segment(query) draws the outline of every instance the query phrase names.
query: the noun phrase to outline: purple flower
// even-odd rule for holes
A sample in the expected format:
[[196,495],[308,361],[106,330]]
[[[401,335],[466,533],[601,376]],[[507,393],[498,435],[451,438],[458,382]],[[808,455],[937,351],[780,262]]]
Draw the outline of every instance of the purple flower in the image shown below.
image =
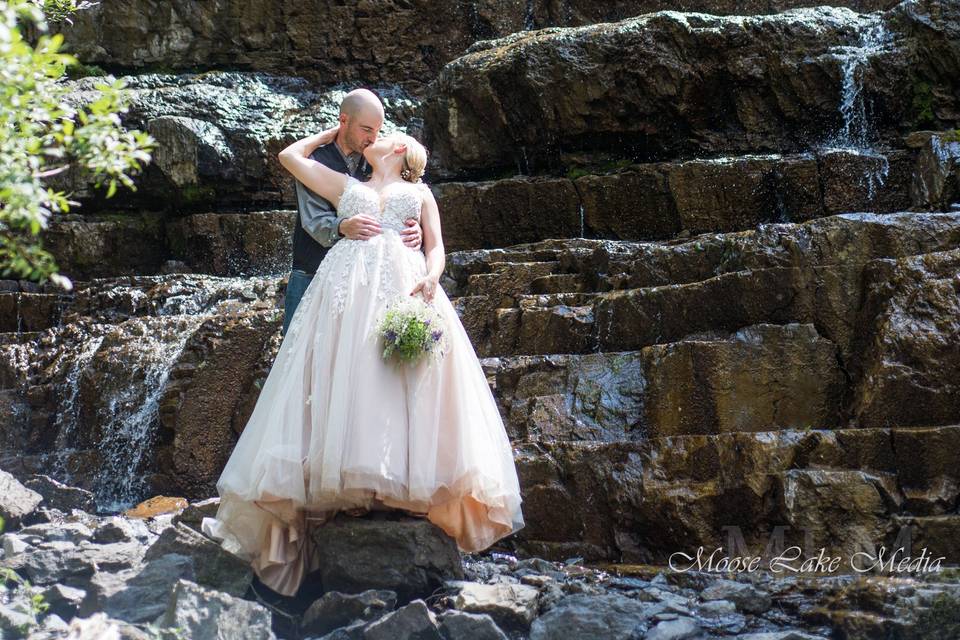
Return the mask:
[[438,331],[433,331],[431,335],[433,340],[435,342],[439,341],[442,335],[442,331],[436,330]]
[[395,331],[393,330],[387,330],[384,335],[384,336],[387,341],[394,342],[396,341],[397,335]]

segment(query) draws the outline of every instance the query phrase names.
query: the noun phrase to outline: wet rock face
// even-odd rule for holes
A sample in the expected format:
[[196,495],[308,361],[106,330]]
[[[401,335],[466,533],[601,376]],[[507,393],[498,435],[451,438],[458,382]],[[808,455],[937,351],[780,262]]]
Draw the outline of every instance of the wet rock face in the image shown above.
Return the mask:
[[72,214],[57,217],[51,221],[51,226],[44,236],[45,246],[54,254],[61,269],[75,279],[133,274],[158,273],[169,256],[164,236],[164,217],[158,213],[138,213],[138,214],[91,216]]
[[658,436],[741,431],[767,431],[772,424],[791,429],[840,422],[843,376],[838,366],[836,346],[818,335],[812,325],[754,325],[727,337],[692,337],[676,343],[652,346],[636,352],[572,355],[506,357],[486,360],[510,434],[516,440],[555,440],[638,441]]
[[[214,494],[217,476],[250,414],[277,349],[294,211],[292,181],[274,158],[282,146],[335,121],[342,80],[372,84],[387,102],[387,130],[426,128],[432,186],[443,222],[448,267],[443,280],[479,355],[515,449],[527,526],[500,547],[531,556],[461,564],[454,548],[419,522],[342,521],[316,534],[326,557],[312,585],[327,591],[296,631],[333,637],[484,637],[562,638],[607,633],[653,638],[726,635],[768,640],[802,636],[782,628],[888,637],[906,627],[889,612],[922,608],[933,592],[912,585],[907,606],[879,586],[747,584],[700,575],[608,579],[586,571],[577,559],[664,563],[675,551],[719,547],[756,552],[789,545],[839,554],[904,543],[958,561],[959,333],[960,229],[957,134],[960,117],[960,8],[952,1],[853,0],[838,4],[873,16],[802,0],[658,0],[426,3],[167,3],[163,7],[107,0],[64,27],[84,62],[129,75],[132,105],[124,121],[149,131],[160,145],[136,192],[106,202],[75,174],[58,175],[62,187],[77,188],[84,215],[60,218],[46,236],[78,288],[69,295],[19,282],[0,282],[0,464],[19,478],[0,492],[0,510],[19,530],[3,538],[0,564],[41,585],[62,616],[100,612],[142,624],[158,617],[194,632],[269,637],[270,614],[244,599],[248,568],[216,552],[194,529],[216,501],[191,505],[171,523],[157,513]],[[156,492],[168,495],[108,520],[56,509],[119,509]],[[71,81],[76,101],[86,98],[96,78]],[[0,630],[5,622],[13,591],[0,586]],[[812,606],[809,590],[831,590],[837,600]]]
[[[279,327],[277,279],[209,279],[191,276],[167,276],[92,281],[76,288],[72,305],[59,317],[63,324],[51,326],[35,342],[29,333],[21,335],[23,341],[4,345],[3,370],[11,388],[2,392],[0,442],[4,464],[18,473],[49,473],[95,492],[99,508],[139,498],[144,491],[207,492],[254,404],[258,378],[266,376]],[[210,368],[203,361],[233,364]],[[31,390],[23,397],[18,389]],[[221,427],[210,430],[212,421]]]
[[818,335],[814,325],[757,325],[741,329],[727,341],[709,341],[689,340],[671,345],[651,347],[643,352],[649,359],[645,404],[648,432],[653,435],[755,431],[765,431],[772,425],[788,428],[803,428],[815,425],[837,424],[840,419],[844,378],[838,363],[836,345]]
[[[888,153],[886,171],[873,187],[864,177],[876,174],[876,159],[856,152],[835,150],[784,156],[778,154],[632,165],[614,173],[565,178],[519,177],[493,181],[433,183],[432,189],[441,213],[444,244],[446,251],[499,247],[551,238],[591,237],[630,240],[658,240],[681,234],[746,230],[766,222],[799,222],[836,213],[869,209],[877,213],[899,212],[910,205],[909,186],[916,161],[912,149]],[[233,211],[228,197],[223,210],[181,215],[159,212],[122,215],[73,215],[52,221],[48,242],[62,269],[76,279],[125,274],[166,273],[184,271],[229,276],[286,272],[289,268],[294,210]],[[170,188],[174,201],[194,187]],[[285,195],[276,193],[277,203],[287,204]]]
[[581,234],[582,225],[576,188],[570,181],[518,177],[494,182],[437,184],[432,188],[441,211],[444,246],[452,251],[470,248],[490,248],[504,245],[504,238],[509,238],[508,243],[527,242],[546,237],[574,237]]
[[795,544],[809,557],[822,548],[847,562],[858,549],[875,554],[884,546],[888,553],[902,544],[910,556],[919,557],[923,547],[949,564],[956,547],[953,536],[960,522],[953,510],[957,494],[957,472],[943,464],[940,449],[960,437],[960,429],[953,426],[931,428],[804,430],[674,436],[633,443],[541,442],[520,447],[517,459],[530,524],[517,535],[517,546],[526,552],[555,559],[573,555],[630,562],[666,562],[672,552],[695,554],[698,547],[748,550],[747,555],[776,554]]
[[432,186],[441,212],[445,248],[452,250],[487,248],[523,243],[542,238],[584,237],[629,240],[653,240],[669,238],[681,233],[727,232],[750,229],[763,222],[800,222],[837,213],[868,210],[878,213],[897,212],[910,206],[909,187],[916,161],[912,150],[891,152],[883,160],[851,150],[826,150],[793,155],[747,155],[715,159],[649,163],[625,166],[614,172],[583,175],[571,170],[569,178],[523,177],[477,182],[443,182]]
[[[808,9],[768,16],[726,17],[658,12],[619,22],[572,29],[548,29],[478,44],[444,68],[430,87],[423,107],[427,139],[438,165],[449,174],[516,169],[524,173],[563,169],[570,153],[599,154],[610,151],[644,160],[753,151],[792,152],[832,140],[843,124],[839,107],[844,89],[842,51],[861,48],[864,98],[873,105],[871,124],[882,138],[891,139],[904,123],[918,117],[908,86],[926,92],[932,122],[955,126],[957,117],[954,93],[956,49],[949,41],[952,9],[932,0],[906,12],[867,16],[835,8]],[[922,67],[911,66],[903,56],[903,49],[929,56]],[[918,26],[925,18],[937,26],[927,33]]]
[[[450,254],[445,284],[481,357],[510,434],[517,444],[580,442],[643,447],[650,440],[738,433],[764,442],[773,427],[795,432],[844,426],[935,425],[955,422],[953,375],[957,358],[943,337],[953,335],[948,321],[928,332],[934,308],[951,308],[953,258],[960,241],[956,212],[833,215],[804,223],[763,225],[754,230],[661,242],[557,241]],[[80,286],[62,314],[63,325],[3,346],[10,387],[0,407],[8,417],[0,433],[18,473],[48,472],[51,463],[102,499],[114,496],[96,483],[108,462],[121,479],[131,463],[145,483],[128,489],[206,497],[252,409],[279,342],[282,279],[173,275],[93,281]],[[662,505],[670,526],[708,540],[725,509],[736,507],[765,524],[784,520],[773,508],[780,483],[759,476],[718,493],[707,475],[685,490],[688,502],[673,504],[642,477],[651,463],[641,447],[635,458],[606,465],[593,461],[577,466],[593,480],[537,463],[524,485],[533,524],[542,518],[550,534],[530,533],[531,548],[587,550],[596,558],[614,558],[620,548],[634,548],[638,558],[669,546],[670,536],[627,543],[604,515],[592,538],[582,544],[582,525],[556,522],[557,503],[578,511],[586,487],[602,496],[613,482],[623,494],[622,522],[633,523],[636,501]],[[690,465],[716,471],[718,456],[682,455],[662,478],[688,473]],[[136,422],[149,447],[135,450],[121,428]],[[948,486],[924,513],[939,513],[955,497]],[[756,469],[763,456],[725,461],[731,468]],[[778,456],[804,456],[806,444],[790,441]],[[904,497],[912,514],[925,501]],[[929,400],[919,406],[904,399],[918,394]],[[47,452],[50,442],[58,442],[55,460]],[[668,459],[661,446],[655,460]]]
[[[755,323],[817,322],[821,334],[838,344],[845,362],[851,358],[863,289],[860,280],[864,267],[873,259],[938,251],[957,246],[956,214],[904,214],[886,217],[861,214],[835,216],[799,225],[780,224],[764,225],[751,232],[709,235],[671,243],[547,242],[512,249],[465,253],[451,262],[449,271],[457,283],[458,307],[479,353],[490,356],[632,350],[680,340],[690,334],[707,331],[732,332]],[[918,227],[941,230],[929,235]]]
[[952,203],[960,201],[960,129],[955,131],[930,135],[922,145],[910,189],[911,198],[915,206],[947,209]]
[[266,378],[279,345],[279,319],[276,313],[266,312],[237,318],[214,317],[195,333],[171,371],[172,382],[165,387],[159,403],[162,439],[155,451],[158,472],[151,482],[154,491],[190,495],[212,495],[216,493],[215,480],[225,464],[253,409],[260,386]]
[[[679,3],[656,0],[620,0],[599,5],[581,0],[518,2],[506,0],[474,0],[439,6],[426,0],[350,5],[328,2],[225,2],[199,4],[179,1],[167,4],[161,12],[149,1],[125,2],[108,0],[83,11],[61,30],[83,62],[111,68],[191,70],[197,67],[254,70],[301,75],[313,81],[383,83],[404,82],[414,86],[426,83],[441,66],[461,54],[476,40],[502,36],[529,28],[582,25],[615,20],[663,9],[717,13],[762,13],[816,4],[810,0],[692,0]],[[863,12],[891,7],[893,0],[845,0],[837,3]]]
[[190,269],[197,272],[224,275],[281,273],[289,270],[292,247],[292,229],[297,215],[295,211],[265,211],[242,214],[201,213],[172,220],[167,224],[167,237],[172,253],[188,264]]
[[[78,198],[89,208],[140,207],[159,209],[195,210],[213,205],[218,207],[239,206],[243,211],[264,203],[295,202],[293,180],[276,159],[277,153],[291,142],[336,124],[340,102],[347,91],[317,87],[302,79],[258,73],[212,72],[180,75],[148,74],[121,77],[128,83],[130,108],[123,117],[124,125],[148,131],[157,141],[157,151],[143,175],[137,178],[138,192],[124,191],[107,202],[100,191],[93,191],[82,177],[68,171],[58,177],[56,187],[76,189]],[[387,113],[384,133],[405,125],[411,114],[412,100],[401,90],[384,86],[379,92]],[[92,89],[101,79],[93,77],[72,81],[70,99],[80,103],[93,99]]]
[[860,423],[866,426],[880,426],[892,422],[903,425],[920,425],[950,422],[960,413],[960,391],[957,387],[960,373],[960,250],[950,250],[901,259],[894,262],[876,264],[870,273],[872,284],[866,303],[866,316],[874,318],[872,337],[863,356],[862,384],[858,387],[856,412]]

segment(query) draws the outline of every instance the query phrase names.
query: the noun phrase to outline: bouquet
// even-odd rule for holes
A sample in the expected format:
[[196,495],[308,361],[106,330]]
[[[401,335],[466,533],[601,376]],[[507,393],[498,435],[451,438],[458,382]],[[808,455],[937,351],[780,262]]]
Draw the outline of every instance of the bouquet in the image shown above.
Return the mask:
[[415,363],[425,356],[430,355],[435,360],[440,358],[447,347],[441,318],[434,308],[418,297],[407,296],[399,299],[390,305],[377,327],[378,333],[384,342],[383,359],[388,359],[393,356],[405,363]]

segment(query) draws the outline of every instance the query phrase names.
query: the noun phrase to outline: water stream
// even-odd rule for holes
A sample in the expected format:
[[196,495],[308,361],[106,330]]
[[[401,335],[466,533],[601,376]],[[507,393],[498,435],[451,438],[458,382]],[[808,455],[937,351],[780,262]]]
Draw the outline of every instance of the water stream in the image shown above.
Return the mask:
[[[55,416],[50,427],[54,439],[43,464],[49,474],[62,482],[85,485],[94,493],[99,511],[112,512],[128,508],[146,497],[150,491],[149,480],[160,422],[158,409],[172,368],[176,365],[197,329],[211,316],[241,312],[257,302],[276,305],[276,277],[224,278],[191,275],[178,277],[158,276],[92,282],[90,291],[78,293],[81,317],[42,333],[48,337],[8,347],[5,351],[25,361],[14,369],[27,384],[50,383]],[[51,341],[58,344],[51,361],[42,356]],[[75,470],[88,478],[86,483],[77,481]]]
[[869,117],[867,100],[864,95],[864,77],[867,67],[876,56],[890,52],[894,45],[893,35],[886,27],[881,15],[877,13],[866,16],[867,24],[860,28],[860,38],[856,44],[832,47],[829,53],[839,61],[842,75],[841,98],[839,109],[842,121],[841,127],[821,148],[822,152],[841,151],[857,154],[875,161],[865,163],[868,167],[864,174],[869,200],[873,199],[889,173],[889,162],[886,155],[875,149],[876,137]]

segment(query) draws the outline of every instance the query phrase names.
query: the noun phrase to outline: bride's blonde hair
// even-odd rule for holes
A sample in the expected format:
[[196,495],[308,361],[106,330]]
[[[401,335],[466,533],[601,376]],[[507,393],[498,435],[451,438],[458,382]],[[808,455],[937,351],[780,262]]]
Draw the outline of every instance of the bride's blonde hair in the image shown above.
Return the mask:
[[410,182],[418,183],[425,170],[428,156],[426,148],[418,141],[410,135],[402,133],[397,133],[396,136],[399,142],[405,145],[406,149],[401,170],[401,177]]

